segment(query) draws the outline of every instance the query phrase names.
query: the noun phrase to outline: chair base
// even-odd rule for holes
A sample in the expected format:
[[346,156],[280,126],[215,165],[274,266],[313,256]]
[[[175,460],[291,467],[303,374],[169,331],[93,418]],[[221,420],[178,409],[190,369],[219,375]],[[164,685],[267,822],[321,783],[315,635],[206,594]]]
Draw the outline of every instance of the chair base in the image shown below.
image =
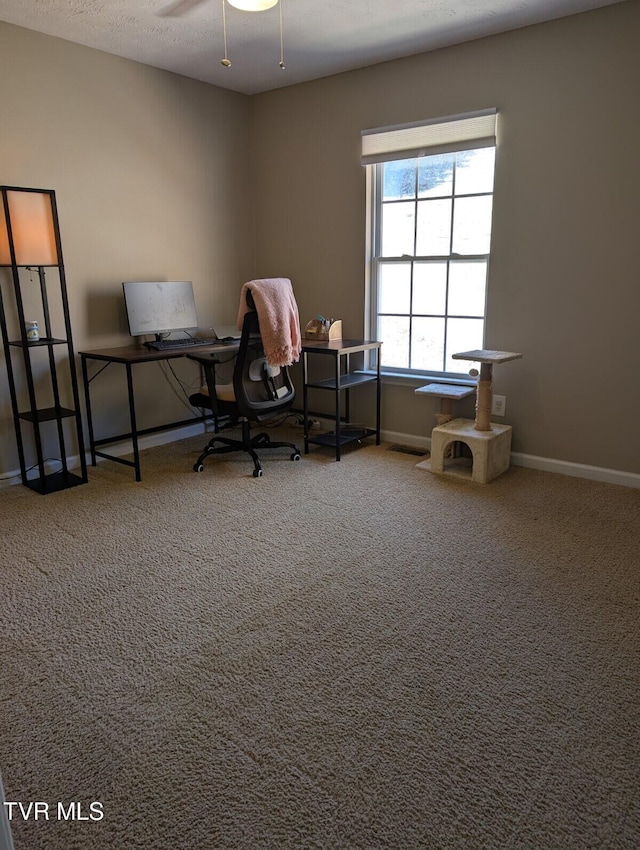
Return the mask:
[[250,432],[250,426],[247,420],[242,421],[242,439],[238,440],[217,435],[211,439],[198,458],[193,467],[194,472],[204,472],[204,460],[211,455],[218,454],[224,454],[239,451],[243,451],[250,455],[254,463],[253,477],[262,477],[263,472],[260,460],[255,449],[266,449],[289,448],[294,450],[290,457],[291,461],[299,461],[301,457],[299,449],[292,443],[284,441],[272,441],[270,437],[265,431],[251,437]]

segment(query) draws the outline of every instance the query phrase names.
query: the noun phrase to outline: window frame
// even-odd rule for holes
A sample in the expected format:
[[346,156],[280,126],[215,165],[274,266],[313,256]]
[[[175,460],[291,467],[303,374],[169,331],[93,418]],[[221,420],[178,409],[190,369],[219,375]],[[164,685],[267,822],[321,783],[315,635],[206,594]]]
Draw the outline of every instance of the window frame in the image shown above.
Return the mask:
[[[380,297],[380,271],[383,266],[399,263],[410,263],[410,298],[413,290],[415,264],[421,262],[446,262],[445,302],[444,313],[435,314],[444,321],[444,359],[442,371],[411,367],[382,366],[382,375],[422,381],[429,380],[456,383],[474,383],[467,372],[446,370],[446,343],[449,330],[449,320],[459,318],[481,319],[483,323],[482,334],[482,348],[486,333],[488,287],[493,227],[493,214],[495,195],[495,169],[490,191],[472,193],[466,192],[456,195],[456,176],[457,162],[454,156],[451,191],[441,198],[451,198],[451,215],[449,231],[449,253],[444,255],[420,255],[416,254],[382,257],[382,205],[411,201],[414,205],[414,252],[417,247],[416,240],[420,199],[417,182],[413,198],[383,202],[383,174],[385,164],[410,159],[419,159],[444,153],[456,153],[490,147],[497,153],[497,142],[494,134],[493,138],[470,138],[463,143],[412,150],[392,152],[374,158],[362,156],[366,171],[367,205],[367,225],[365,279],[366,286],[365,303],[365,324],[369,338],[378,338],[378,321],[381,314],[378,309]],[[452,252],[455,223],[455,204],[462,198],[490,197],[492,202],[490,239],[487,253],[461,254]],[[476,316],[449,313],[448,299],[452,261],[486,263],[483,312]],[[428,133],[433,125],[446,131],[447,124],[474,117],[482,113],[471,113],[466,115],[405,126],[419,129],[422,125]],[[415,314],[411,300],[409,307],[409,326],[408,357],[411,364],[411,340],[414,316],[430,318],[433,314]],[[492,113],[495,122],[498,110],[484,110],[482,114]],[[374,135],[376,131],[363,131],[363,152],[365,135]],[[415,165],[415,179],[418,180],[419,160]],[[373,369],[376,365],[373,357],[368,366]],[[392,129],[402,134],[402,127]],[[385,127],[379,132],[385,134]]]

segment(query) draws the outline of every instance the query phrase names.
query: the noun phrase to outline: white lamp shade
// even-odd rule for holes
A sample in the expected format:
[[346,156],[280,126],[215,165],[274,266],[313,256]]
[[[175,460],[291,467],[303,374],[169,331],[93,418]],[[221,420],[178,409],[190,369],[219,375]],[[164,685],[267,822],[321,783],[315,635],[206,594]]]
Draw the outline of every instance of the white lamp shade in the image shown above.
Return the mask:
[[272,8],[277,4],[278,0],[226,0],[230,5],[238,9],[245,11],[263,11]]
[[[20,266],[32,265],[36,266],[57,265],[58,261],[51,196],[46,193],[15,190],[6,191],[15,252],[16,264]],[[0,211],[0,265],[11,265],[11,260],[7,224],[3,207]]]

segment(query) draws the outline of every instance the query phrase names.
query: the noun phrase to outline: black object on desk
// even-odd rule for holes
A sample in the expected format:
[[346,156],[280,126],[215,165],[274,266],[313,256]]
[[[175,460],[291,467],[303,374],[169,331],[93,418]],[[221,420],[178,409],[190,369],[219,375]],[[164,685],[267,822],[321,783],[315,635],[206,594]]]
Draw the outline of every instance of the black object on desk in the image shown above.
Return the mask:
[[[210,416],[197,416],[140,430],[137,426],[133,377],[133,366],[140,363],[168,360],[185,357],[193,351],[189,348],[169,349],[162,351],[156,351],[143,347],[129,346],[79,352],[81,359],[84,390],[85,394],[91,463],[96,467],[97,457],[108,459],[135,468],[135,481],[141,481],[141,473],[139,449],[139,437],[150,433],[154,433],[180,426],[207,420]],[[94,434],[90,395],[90,382],[87,365],[88,360],[102,361],[106,364],[105,368],[114,363],[125,365],[127,385],[129,413],[131,430],[124,434],[116,435],[96,440]],[[133,452],[133,461],[98,450],[98,447],[109,445],[127,439],[131,439]],[[207,355],[214,358],[216,354],[233,352],[233,347],[227,344],[221,345],[217,343],[209,348],[198,348],[198,353]]]
[[[380,445],[380,419],[381,397],[380,352],[382,343],[378,341],[366,340],[340,340],[320,341],[303,340],[302,347],[303,396],[305,440],[305,455],[309,450],[309,444],[328,446],[335,448],[336,461],[340,460],[341,446],[375,435],[377,445]],[[308,392],[310,388],[333,391],[335,398],[334,431],[311,436],[309,428]],[[350,425],[350,389],[356,386],[376,381],[376,428],[357,428]],[[334,358],[333,376],[322,380],[309,381],[307,357],[311,354]],[[350,355],[368,350],[378,350],[376,374],[350,371]],[[341,391],[344,391],[344,417],[342,412]]]
[[156,340],[143,343],[149,349],[158,351],[175,350],[182,348],[189,350],[194,347],[204,347],[217,344],[218,340],[211,338],[207,339],[201,338],[185,337],[187,338],[172,338]]

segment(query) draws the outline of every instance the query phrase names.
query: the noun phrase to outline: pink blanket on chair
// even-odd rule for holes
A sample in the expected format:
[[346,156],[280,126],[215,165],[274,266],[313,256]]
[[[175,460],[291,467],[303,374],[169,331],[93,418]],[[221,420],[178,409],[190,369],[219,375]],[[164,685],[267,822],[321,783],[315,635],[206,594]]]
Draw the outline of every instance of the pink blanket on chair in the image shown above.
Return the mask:
[[254,280],[244,284],[242,289],[238,317],[238,329],[242,328],[243,319],[248,310],[245,291],[250,290],[256,307],[265,354],[268,364],[272,366],[287,366],[299,360],[301,349],[301,336],[298,309],[290,280],[285,278],[271,278]]

